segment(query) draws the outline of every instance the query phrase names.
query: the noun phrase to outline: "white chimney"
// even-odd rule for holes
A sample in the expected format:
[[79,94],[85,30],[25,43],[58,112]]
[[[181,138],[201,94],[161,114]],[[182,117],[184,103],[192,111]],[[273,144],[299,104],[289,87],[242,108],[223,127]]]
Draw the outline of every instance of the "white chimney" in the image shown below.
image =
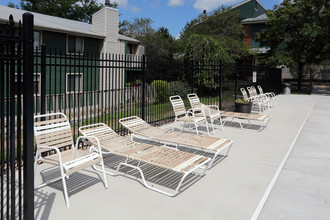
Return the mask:
[[118,42],[119,20],[119,14],[118,10],[110,7],[105,6],[105,7],[100,10],[93,15],[92,18],[92,31],[102,35],[106,36],[103,46],[102,51],[104,53],[118,53],[117,48]]

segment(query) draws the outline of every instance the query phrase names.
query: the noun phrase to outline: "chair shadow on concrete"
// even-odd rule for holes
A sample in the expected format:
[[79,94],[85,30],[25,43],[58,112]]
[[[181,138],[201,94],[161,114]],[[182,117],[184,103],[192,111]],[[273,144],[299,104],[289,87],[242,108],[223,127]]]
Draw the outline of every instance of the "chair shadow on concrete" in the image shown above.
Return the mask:
[[37,190],[35,190],[34,195],[34,219],[49,219],[50,214],[55,200],[56,194],[57,193],[51,192],[53,193],[48,193],[47,190],[41,189]]
[[[100,174],[103,174],[96,171],[90,171],[84,168],[81,172],[77,172],[72,174],[66,181],[67,181],[67,188],[69,197],[79,192],[84,190],[97,184],[103,184],[102,178],[101,180],[100,178]],[[55,166],[51,166],[51,167],[44,169],[40,172],[41,178],[43,182],[46,182],[50,180],[55,179],[61,176],[60,169],[59,167]],[[58,180],[46,186],[55,189],[62,192],[63,194],[63,184],[61,180]],[[88,174],[84,173],[88,172]]]
[[[184,174],[176,172],[163,168],[146,163],[140,162],[139,168],[143,171],[144,177],[147,183],[152,186],[157,185],[157,187],[165,191],[175,191],[181,179]],[[126,166],[122,166],[118,171],[118,176],[123,176],[126,178],[122,180],[128,179],[135,180],[141,184],[142,186],[146,188],[141,178],[140,172],[135,169]],[[112,154],[108,154],[103,156],[104,163],[106,170],[110,168],[113,173],[117,169],[118,165],[122,162],[127,158],[121,156]],[[179,193],[174,196],[176,196],[183,192],[193,184],[197,182],[201,177],[199,173],[190,173],[185,179],[180,188]],[[131,161],[132,164],[137,165],[140,161]],[[119,178],[117,177],[111,177],[114,178]]]
[[[50,214],[51,209],[53,205],[55,199],[56,193],[48,193],[43,190],[35,190],[34,193],[34,219],[48,219]],[[20,219],[20,215],[22,217],[24,212],[23,208],[24,206],[23,202],[24,197],[23,186],[23,180],[20,185],[18,178],[19,175],[17,171],[15,175],[16,176],[15,187],[15,217],[10,216],[11,213],[9,213],[9,219]],[[4,206],[3,205],[4,216],[7,216],[7,199],[5,199],[7,196],[7,184],[4,184],[3,194],[3,198]],[[7,175],[3,175],[3,182],[6,183],[7,179]],[[19,195],[21,191],[21,197],[20,199]],[[22,176],[22,181],[23,179],[23,174]]]

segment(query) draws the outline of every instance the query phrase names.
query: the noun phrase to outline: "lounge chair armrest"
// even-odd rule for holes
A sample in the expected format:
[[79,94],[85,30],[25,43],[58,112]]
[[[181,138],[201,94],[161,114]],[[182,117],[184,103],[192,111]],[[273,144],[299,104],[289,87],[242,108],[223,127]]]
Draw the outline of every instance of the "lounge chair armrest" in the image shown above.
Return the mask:
[[219,107],[216,105],[206,105],[206,107],[216,109],[218,111],[219,111]]
[[94,136],[81,136],[77,138],[76,143],[76,148],[78,148],[79,141],[82,139],[92,139],[96,140],[98,146],[96,147],[99,148],[95,150],[99,151],[97,152],[101,154],[101,150],[100,143],[98,138]]
[[50,146],[39,146],[38,149],[44,149],[55,150],[56,152],[56,153],[60,154],[60,150],[56,147]]
[[[39,151],[39,149],[44,149],[55,150],[57,154],[59,159],[59,163],[62,164],[61,154],[61,150],[60,152],[59,148],[51,146],[39,146],[38,148],[37,146],[37,151]],[[38,158],[37,160],[39,160],[38,156],[39,158],[39,155],[36,155],[36,158]],[[41,155],[40,153],[40,157],[42,157]]]
[[188,112],[193,113],[193,114],[198,111],[203,112],[204,112],[204,109],[202,108],[192,108],[187,111]]

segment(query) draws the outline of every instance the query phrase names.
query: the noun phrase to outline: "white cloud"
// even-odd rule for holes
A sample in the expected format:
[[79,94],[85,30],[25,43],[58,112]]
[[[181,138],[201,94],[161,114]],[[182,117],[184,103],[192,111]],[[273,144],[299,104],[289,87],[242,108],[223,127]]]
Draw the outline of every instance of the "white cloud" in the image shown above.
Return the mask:
[[176,6],[179,6],[184,4],[184,0],[169,0],[168,4],[166,5],[174,7]]
[[194,3],[194,8],[200,11],[206,10],[208,12],[213,10],[216,9],[222,5],[231,6],[232,6],[239,1],[237,0],[221,0],[223,1],[217,0],[196,0],[195,5]]
[[119,7],[126,8],[128,7],[128,0],[115,0],[110,2],[114,2],[118,3]]
[[135,6],[131,6],[130,9],[132,12],[139,12],[140,10],[141,9]]

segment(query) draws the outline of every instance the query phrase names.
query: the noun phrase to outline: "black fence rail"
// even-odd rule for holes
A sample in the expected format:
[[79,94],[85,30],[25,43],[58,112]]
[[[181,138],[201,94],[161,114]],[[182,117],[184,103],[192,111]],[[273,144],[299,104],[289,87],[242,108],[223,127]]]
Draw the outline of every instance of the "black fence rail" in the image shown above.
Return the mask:
[[33,50],[33,15],[27,13],[23,15],[23,26],[20,21],[16,26],[11,15],[7,24],[0,24],[0,125],[1,136],[0,157],[1,190],[0,195],[1,199],[0,210],[0,219],[33,219],[34,205],[34,185],[33,172],[33,111],[27,103],[33,103],[33,92],[31,87],[33,72],[32,66]]
[[1,209],[0,214],[2,219],[33,219],[34,205],[34,185],[33,162],[34,158],[33,127],[33,116],[48,113],[62,112],[68,116],[75,137],[79,136],[78,128],[82,126],[97,123],[105,123],[121,134],[125,134],[126,130],[117,122],[122,118],[136,115],[153,124],[161,124],[174,120],[174,114],[169,98],[173,95],[181,95],[187,109],[191,108],[186,94],[197,93],[202,103],[217,105],[221,109],[232,110],[236,99],[240,96],[239,88],[259,84],[263,86],[265,92],[270,91],[277,93],[281,92],[281,72],[277,69],[272,69],[243,66],[237,63],[225,66],[221,61],[172,60],[156,59],[147,56],[89,53],[69,53],[60,50],[48,49],[43,44],[41,48],[33,49],[33,15],[25,14],[23,18],[23,26],[19,25],[15,26],[12,17],[8,23],[0,26],[0,101],[1,161]]
[[[155,59],[145,56],[91,53],[85,53],[81,55],[73,53],[69,54],[64,51],[48,49],[43,45],[40,50],[36,51],[34,57],[34,110],[35,114],[58,112],[65,113],[73,125],[73,133],[77,136],[79,127],[84,125],[101,122],[109,125],[117,132],[125,131],[117,121],[121,118],[136,115],[151,123],[162,123],[174,119],[174,113],[168,97],[179,94],[184,100],[187,110],[190,106],[186,95],[193,92],[198,94],[203,103],[217,105],[222,109],[233,109],[234,101],[241,92],[237,92],[241,86],[261,84],[265,91],[272,91],[279,93],[281,85],[280,72],[276,69],[259,69],[255,67],[246,67],[236,64],[224,65],[219,61],[200,62],[196,61]],[[257,72],[257,81],[253,83],[252,77],[253,71]]]

